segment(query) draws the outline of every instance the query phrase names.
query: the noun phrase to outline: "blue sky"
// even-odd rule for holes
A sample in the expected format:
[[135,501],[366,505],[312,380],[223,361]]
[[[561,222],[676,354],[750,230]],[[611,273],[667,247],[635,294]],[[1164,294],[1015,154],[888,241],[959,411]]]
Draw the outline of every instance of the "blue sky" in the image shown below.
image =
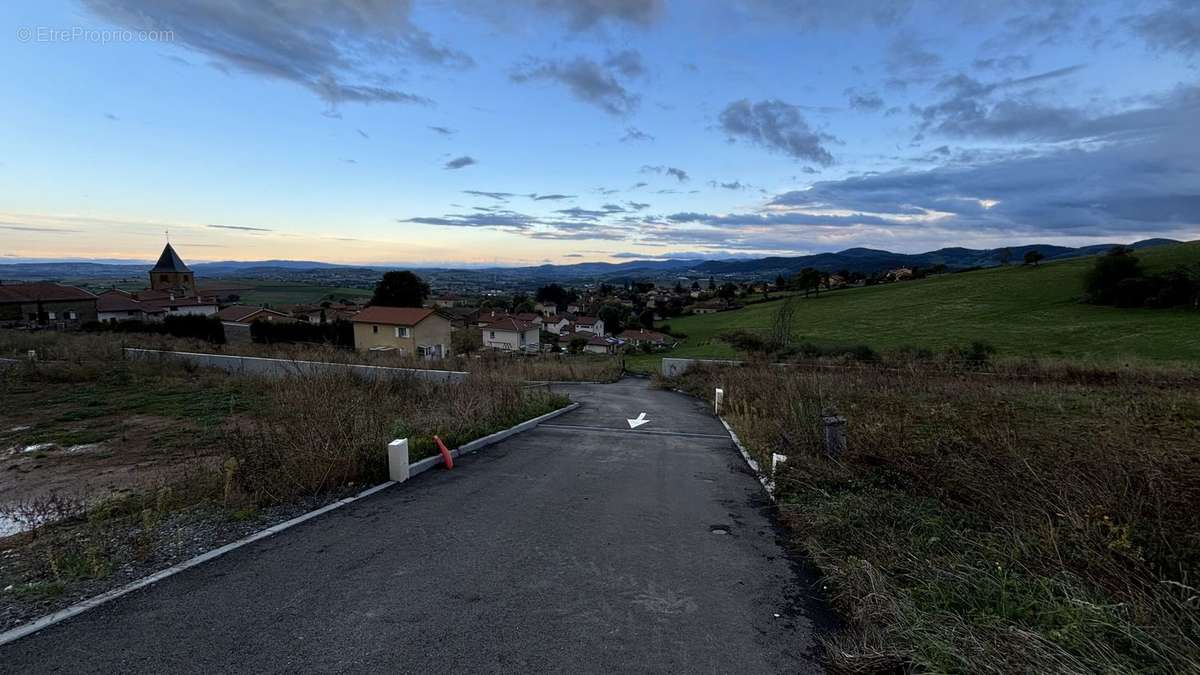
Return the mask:
[[641,257],[799,254],[863,246],[901,251],[1038,242],[1082,244],[1161,236],[1200,237],[1200,3],[1178,0],[1156,2],[810,1],[528,0],[358,1],[54,0],[2,6],[5,108],[0,112],[0,258],[149,258],[160,248],[166,229],[187,260],[290,258],[366,263],[528,264]]

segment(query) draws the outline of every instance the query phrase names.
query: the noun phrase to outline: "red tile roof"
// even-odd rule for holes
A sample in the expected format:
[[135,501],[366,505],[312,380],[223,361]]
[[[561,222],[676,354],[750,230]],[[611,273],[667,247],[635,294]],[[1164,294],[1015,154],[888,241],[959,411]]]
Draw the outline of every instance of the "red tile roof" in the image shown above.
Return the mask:
[[7,284],[0,284],[0,303],[24,303],[41,301],[46,302],[96,299],[95,295],[81,288],[46,282],[37,282],[35,283]]
[[99,295],[97,299],[97,311],[102,312],[127,311],[144,311],[143,304],[135,300],[119,291],[109,291]]
[[358,312],[350,320],[357,323],[369,323],[404,326],[414,326],[436,312],[432,308],[419,308],[372,306]]

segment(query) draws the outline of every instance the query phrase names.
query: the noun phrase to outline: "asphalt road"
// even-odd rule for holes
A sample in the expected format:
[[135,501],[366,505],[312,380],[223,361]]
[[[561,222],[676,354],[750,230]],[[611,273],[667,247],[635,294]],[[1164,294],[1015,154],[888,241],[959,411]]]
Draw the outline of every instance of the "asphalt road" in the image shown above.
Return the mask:
[[[0,648],[0,671],[8,673],[221,672],[710,672],[733,673],[819,672],[814,633],[823,620],[820,602],[812,597],[813,580],[785,550],[770,505],[716,418],[700,402],[676,393],[650,390],[645,380],[627,379],[613,385],[565,385],[581,408],[460,461],[453,471],[436,470]],[[625,421],[642,412],[650,421],[633,432]]]

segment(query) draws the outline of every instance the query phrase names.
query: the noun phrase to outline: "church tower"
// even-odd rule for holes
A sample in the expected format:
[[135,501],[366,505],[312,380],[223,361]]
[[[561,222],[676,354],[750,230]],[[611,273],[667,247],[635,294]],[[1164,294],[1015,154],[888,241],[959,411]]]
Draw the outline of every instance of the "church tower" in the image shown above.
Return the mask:
[[193,297],[197,294],[193,271],[188,268],[169,243],[167,243],[155,266],[149,271],[151,289],[170,292],[179,297]]

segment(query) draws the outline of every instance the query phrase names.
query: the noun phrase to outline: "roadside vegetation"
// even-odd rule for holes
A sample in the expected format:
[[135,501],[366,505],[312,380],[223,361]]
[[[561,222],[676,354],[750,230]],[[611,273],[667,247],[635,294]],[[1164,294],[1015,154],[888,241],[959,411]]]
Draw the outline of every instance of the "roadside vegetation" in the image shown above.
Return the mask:
[[363,352],[321,344],[276,344],[236,343],[215,345],[200,339],[159,334],[107,332],[89,333],[36,332],[0,330],[0,357],[22,359],[33,349],[41,360],[76,362],[93,359],[121,360],[124,347],[161,350],[225,354],[271,358],[423,369],[449,370],[502,375],[514,381],[616,381],[622,374],[622,360],[618,357],[584,354],[547,354],[533,355],[481,352],[430,361],[394,352]]
[[[1193,517],[1200,491],[1200,369],[1168,366],[1091,366],[1060,362],[979,362],[970,367],[932,367],[893,355],[876,364],[842,360],[822,366],[700,367],[666,383],[711,400],[715,386],[726,389],[725,417],[764,467],[774,452],[788,456],[775,478],[781,514],[794,539],[819,566],[827,592],[847,625],[827,641],[829,663],[839,671],[853,673],[916,672],[1200,672],[1200,532]],[[833,411],[848,419],[848,448],[838,457],[824,452],[821,418]]]
[[[453,447],[563,406],[566,398],[496,370],[481,372],[455,384],[408,378],[367,381],[342,374],[271,379],[239,376],[179,363],[126,362],[111,335],[0,332],[0,355],[17,356],[36,348],[39,360],[0,367],[0,525],[25,531],[0,540],[0,630],[120,584],[387,479],[386,444],[394,438],[408,437],[413,460],[434,454],[434,434]],[[187,347],[187,341],[155,335],[146,346]]]

